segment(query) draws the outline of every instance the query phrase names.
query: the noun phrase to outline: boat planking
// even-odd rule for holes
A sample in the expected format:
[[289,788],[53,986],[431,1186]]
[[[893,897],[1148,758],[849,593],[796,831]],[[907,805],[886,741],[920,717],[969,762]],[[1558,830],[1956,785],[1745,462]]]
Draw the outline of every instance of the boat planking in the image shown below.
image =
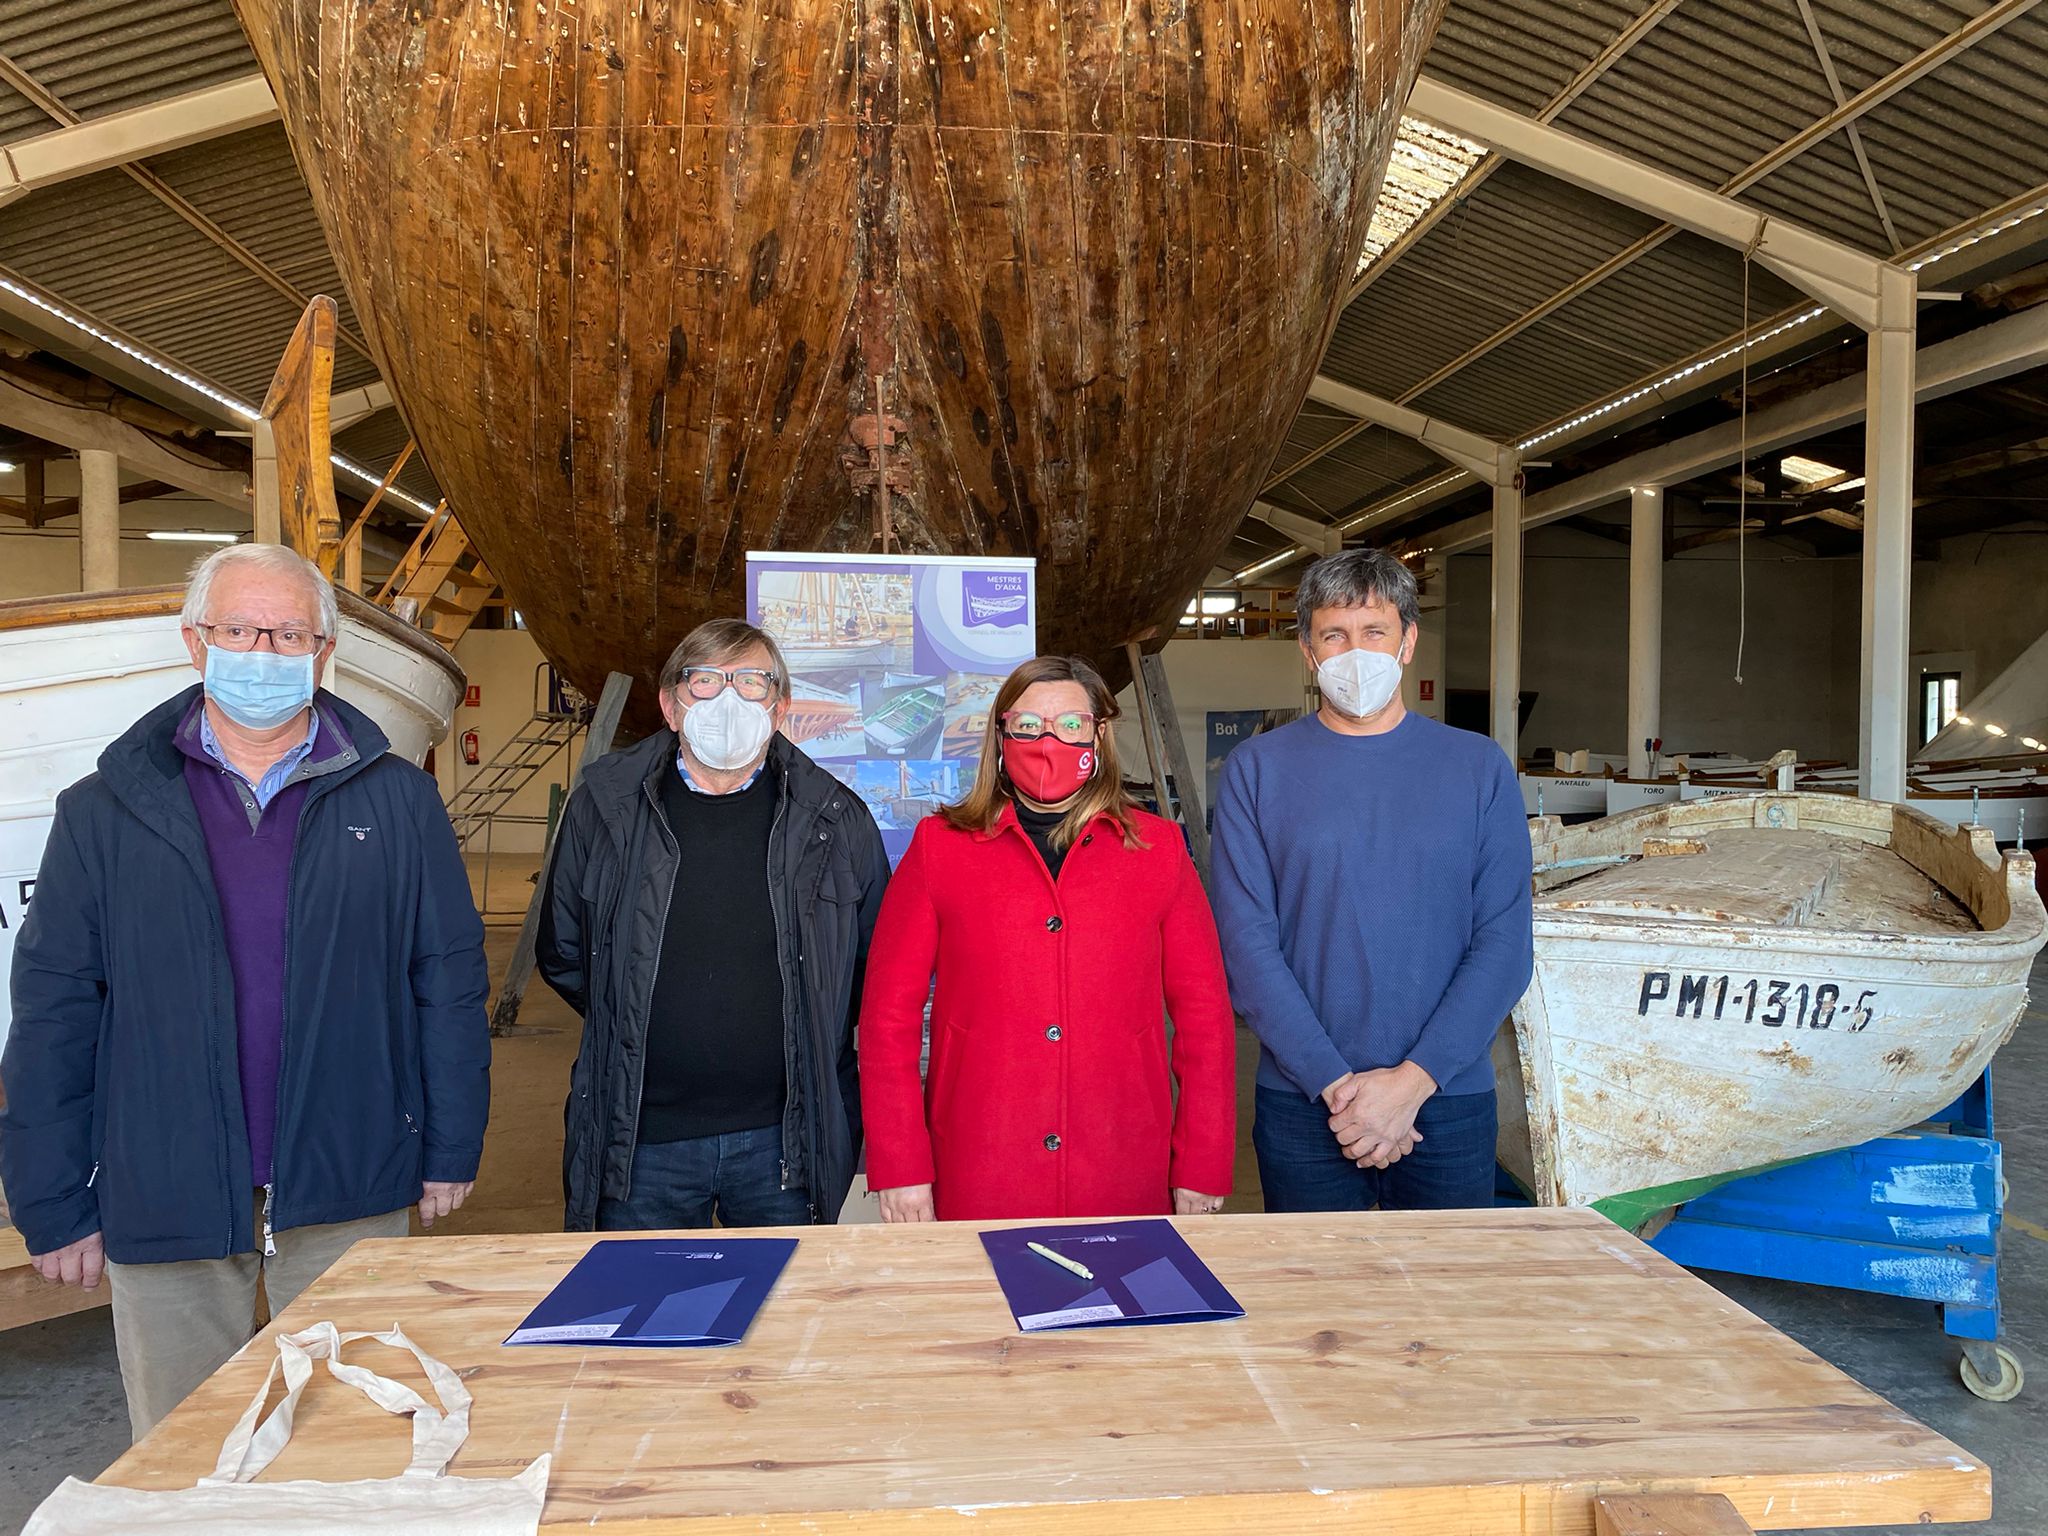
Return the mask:
[[744,553],[751,549],[873,550],[939,554],[1036,556],[1044,648],[1090,655],[1121,675],[1124,641],[1172,634],[1181,608],[1223,552],[1298,408],[1356,267],[1403,102],[1439,19],[1442,0],[1368,0],[1301,6],[1262,0],[1146,0],[1122,7],[1015,1],[763,0],[409,0],[234,0],[280,109],[365,335],[449,500],[546,653],[588,691],[619,665],[651,684],[665,652],[699,620],[743,611]]

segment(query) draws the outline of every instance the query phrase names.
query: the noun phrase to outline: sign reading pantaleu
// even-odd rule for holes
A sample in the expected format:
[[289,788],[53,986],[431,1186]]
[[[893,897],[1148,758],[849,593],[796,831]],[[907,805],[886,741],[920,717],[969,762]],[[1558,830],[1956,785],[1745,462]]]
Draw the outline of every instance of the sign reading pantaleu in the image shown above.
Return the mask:
[[749,552],[747,576],[748,617],[778,640],[791,672],[785,734],[864,799],[876,818],[892,864],[901,859],[918,821],[965,793],[977,771],[990,707],[1004,677],[1036,651],[1034,560]]

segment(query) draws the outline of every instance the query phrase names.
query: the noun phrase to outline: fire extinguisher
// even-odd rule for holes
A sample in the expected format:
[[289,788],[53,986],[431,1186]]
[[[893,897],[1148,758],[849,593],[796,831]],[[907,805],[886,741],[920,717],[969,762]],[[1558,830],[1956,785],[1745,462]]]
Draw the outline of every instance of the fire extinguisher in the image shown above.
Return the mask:
[[474,729],[464,730],[461,736],[461,747],[464,763],[470,765],[477,765],[480,761],[480,745],[478,733]]

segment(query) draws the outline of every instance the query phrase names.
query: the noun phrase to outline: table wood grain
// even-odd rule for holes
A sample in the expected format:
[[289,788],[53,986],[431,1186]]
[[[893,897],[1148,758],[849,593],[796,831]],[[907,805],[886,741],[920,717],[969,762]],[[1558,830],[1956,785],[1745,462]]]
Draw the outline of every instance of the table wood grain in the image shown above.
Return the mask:
[[[1723,1493],[1757,1529],[1966,1520],[1989,1515],[1990,1473],[1981,1463],[1591,1212],[1564,1210],[1184,1218],[1175,1223],[1248,1311],[1237,1322],[1020,1335],[971,1225],[809,1229],[746,1341],[725,1350],[500,1347],[501,1341],[594,1241],[585,1234],[418,1239],[361,1243],[102,1479],[146,1488],[187,1485],[207,1470],[274,1353],[269,1333],[328,1319],[356,1331],[400,1324],[423,1348],[462,1371],[476,1397],[471,1437],[452,1470],[468,1476],[511,1475],[544,1451],[555,1454],[546,1525],[631,1532],[1121,1531],[1350,1530],[1393,1536],[1591,1533],[1597,1494],[1667,1490]],[[392,1477],[406,1461],[406,1430],[322,1374],[308,1392],[293,1442],[265,1479]],[[365,1342],[349,1356],[410,1381],[419,1373],[403,1355]]]

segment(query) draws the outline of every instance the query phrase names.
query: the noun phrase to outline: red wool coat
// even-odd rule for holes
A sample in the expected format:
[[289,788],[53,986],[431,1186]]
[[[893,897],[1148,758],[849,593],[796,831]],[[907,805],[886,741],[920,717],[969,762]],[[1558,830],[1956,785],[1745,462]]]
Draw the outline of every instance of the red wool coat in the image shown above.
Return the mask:
[[[869,1185],[877,1190],[931,1182],[941,1220],[1170,1213],[1173,1187],[1217,1195],[1229,1192],[1236,1144],[1234,1027],[1214,920],[1177,825],[1143,813],[1136,817],[1145,848],[1126,849],[1114,819],[1100,816],[1067,853],[1057,885],[1009,807],[991,833],[960,832],[934,817],[922,821],[884,899],[866,971],[858,1044]],[[922,1012],[934,974],[929,1082],[919,1083]],[[1165,1015],[1175,1023],[1170,1070]]]

